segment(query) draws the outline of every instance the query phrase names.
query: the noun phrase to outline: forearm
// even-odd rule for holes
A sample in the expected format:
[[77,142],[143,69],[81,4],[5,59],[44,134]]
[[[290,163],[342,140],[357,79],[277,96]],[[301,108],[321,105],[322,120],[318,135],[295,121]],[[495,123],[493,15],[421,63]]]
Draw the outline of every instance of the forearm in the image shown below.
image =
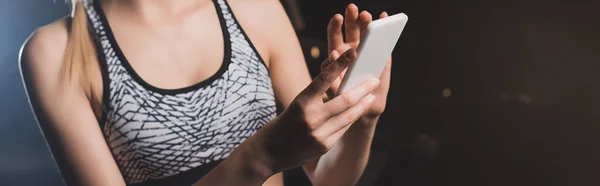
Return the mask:
[[361,176],[368,162],[369,155],[376,124],[379,118],[375,118],[373,119],[361,119],[354,123],[350,128],[332,149],[317,160],[308,164],[303,167],[307,174],[310,178],[312,183],[317,186],[324,185],[355,185]]
[[204,185],[216,186],[250,185],[249,186],[255,185],[259,186],[275,173],[267,167],[265,162],[263,162],[259,156],[251,146],[250,139],[241,145],[226,159],[200,180],[193,185],[196,186],[206,186]]

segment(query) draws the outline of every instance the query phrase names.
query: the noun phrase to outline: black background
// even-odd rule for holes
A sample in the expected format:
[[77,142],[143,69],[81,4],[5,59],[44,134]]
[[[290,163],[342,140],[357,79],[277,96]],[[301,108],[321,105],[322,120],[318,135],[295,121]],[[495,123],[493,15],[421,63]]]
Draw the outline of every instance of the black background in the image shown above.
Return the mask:
[[[386,9],[390,14],[404,12],[409,16],[409,22],[395,50],[388,107],[378,125],[370,163],[359,185],[599,185],[600,159],[600,104],[598,82],[600,78],[600,17],[597,10],[600,6],[598,1],[559,1],[523,0],[519,1],[477,0],[446,1],[440,0],[374,0],[352,1],[330,0],[325,1],[303,0],[298,2],[307,27],[298,34],[306,49],[326,40],[326,26],[333,13],[342,13],[349,2],[354,2],[361,8],[377,14]],[[68,6],[61,1],[39,0],[5,0],[0,2],[0,123],[0,185],[62,185],[62,181],[27,103],[17,66],[18,48],[33,29],[68,14]],[[306,183],[299,171],[286,172],[286,185],[302,185]],[[319,59],[306,58],[313,74],[317,72]],[[452,90],[449,97],[442,96],[443,89]]]

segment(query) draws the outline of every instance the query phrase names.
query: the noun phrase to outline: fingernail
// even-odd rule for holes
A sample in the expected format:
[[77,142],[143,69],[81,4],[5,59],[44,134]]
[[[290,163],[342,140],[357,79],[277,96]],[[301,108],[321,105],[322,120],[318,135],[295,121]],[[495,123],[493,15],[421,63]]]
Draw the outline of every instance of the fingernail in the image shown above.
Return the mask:
[[336,14],[331,18],[331,22],[332,21],[336,20],[338,16],[342,16],[340,14]]
[[368,103],[372,103],[374,101],[375,97],[373,94],[369,94],[368,96],[367,94],[367,101]]
[[331,60],[332,61],[333,61],[339,57],[339,53],[335,50],[331,51],[333,52],[330,52],[329,56]]
[[372,78],[370,81],[371,85],[374,86],[378,86],[380,82],[380,80],[376,78]]
[[356,56],[357,55],[355,50],[351,48],[346,52],[345,58],[349,60],[351,60],[355,58]]

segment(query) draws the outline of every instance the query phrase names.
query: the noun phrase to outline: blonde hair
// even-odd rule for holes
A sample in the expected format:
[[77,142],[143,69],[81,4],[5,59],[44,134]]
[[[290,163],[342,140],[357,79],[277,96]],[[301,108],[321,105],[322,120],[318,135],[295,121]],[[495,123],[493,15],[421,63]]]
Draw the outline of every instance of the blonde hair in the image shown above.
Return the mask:
[[85,87],[89,87],[90,83],[90,78],[89,76],[92,66],[97,64],[97,60],[96,49],[93,42],[92,37],[88,29],[88,22],[85,9],[82,0],[70,0],[71,2],[72,8],[67,46],[66,46],[64,59],[63,74],[65,77],[66,82],[73,83],[71,82],[79,83]]

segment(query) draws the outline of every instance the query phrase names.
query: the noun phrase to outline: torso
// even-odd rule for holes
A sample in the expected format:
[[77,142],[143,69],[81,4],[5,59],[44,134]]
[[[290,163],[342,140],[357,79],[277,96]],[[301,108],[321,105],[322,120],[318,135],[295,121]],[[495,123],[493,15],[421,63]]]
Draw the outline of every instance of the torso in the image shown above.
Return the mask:
[[98,37],[101,75],[92,80],[92,93],[97,101],[93,106],[100,116],[100,124],[113,155],[127,183],[167,183],[175,185],[172,181],[184,181],[179,183],[186,184],[192,183],[229,155],[234,148],[275,117],[275,100],[267,68],[268,60],[264,60],[261,56],[268,56],[265,43],[251,41],[245,26],[237,21],[227,3],[221,0],[214,0],[216,7],[211,1],[191,7],[187,13],[167,27],[153,27],[132,19],[113,19],[119,16],[117,11],[110,11],[112,7],[107,6],[105,17],[99,3],[89,4],[88,11]]

